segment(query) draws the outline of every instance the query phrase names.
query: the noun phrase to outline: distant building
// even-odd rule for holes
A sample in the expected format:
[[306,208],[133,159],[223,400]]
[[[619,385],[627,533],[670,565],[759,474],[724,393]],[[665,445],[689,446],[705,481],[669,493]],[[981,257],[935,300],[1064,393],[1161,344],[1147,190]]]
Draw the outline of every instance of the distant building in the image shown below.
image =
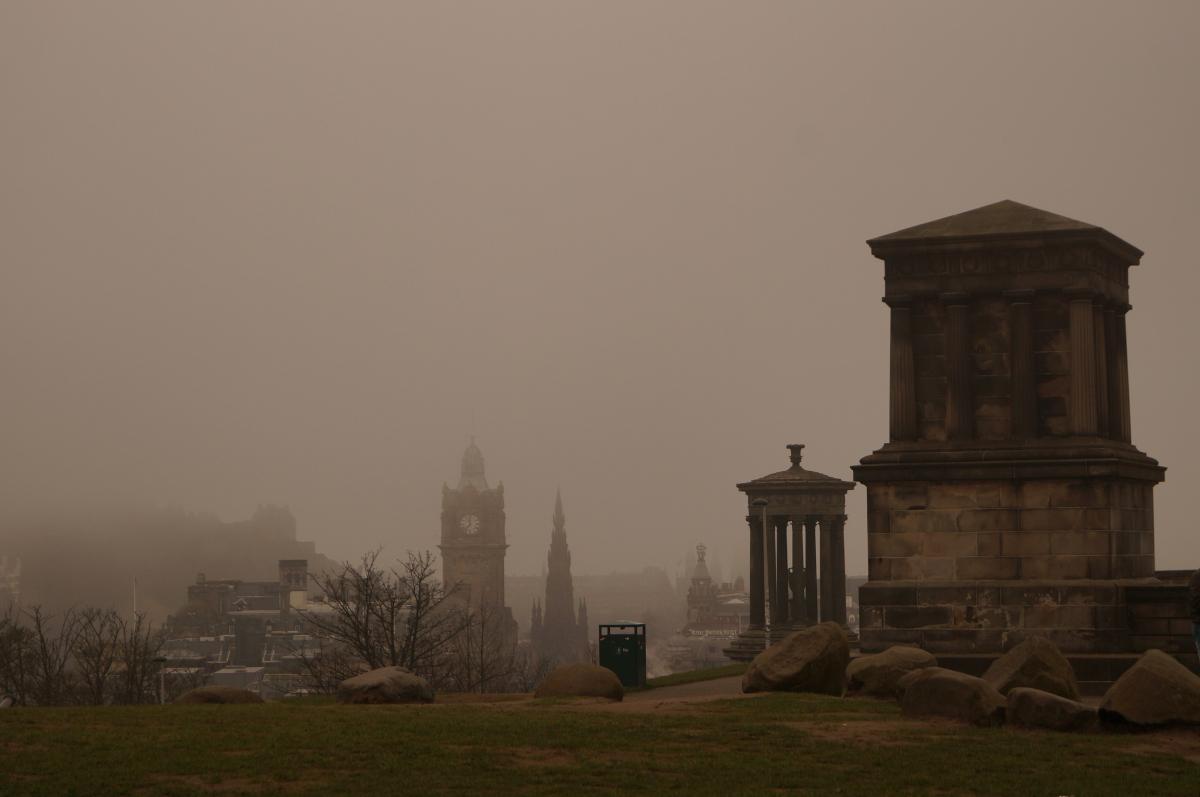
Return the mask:
[[669,670],[680,671],[706,668],[730,663],[723,651],[749,623],[749,601],[742,578],[738,578],[735,582],[719,584],[713,582],[706,563],[707,546],[696,545],[696,559],[687,596],[687,623],[668,641],[664,657]]
[[447,589],[454,589],[458,600],[474,609],[484,608],[499,616],[515,640],[516,623],[505,601],[504,561],[507,547],[505,526],[504,487],[502,482],[490,489],[485,474],[483,454],[472,439],[463,455],[458,487],[453,489],[443,483],[441,543],[439,547],[443,562],[443,582]]
[[556,497],[545,587],[545,605],[535,600],[532,611],[530,637],[534,650],[544,659],[560,662],[585,662],[590,660],[587,608],[585,600],[579,600],[577,615],[571,569],[571,557],[566,538],[565,519],[560,492]]
[[22,565],[21,558],[17,556],[0,555],[0,606],[20,604],[21,575]]
[[179,608],[181,587],[191,583],[198,571],[233,579],[254,580],[273,572],[279,559],[307,560],[310,572],[337,572],[339,564],[318,552],[313,541],[298,539],[297,519],[285,506],[259,506],[249,518],[226,523],[214,515],[171,507],[107,505],[97,507],[68,505],[53,511],[42,508],[22,514],[0,505],[0,555],[7,556],[7,562],[0,560],[0,606],[4,600],[4,582],[19,585],[21,602],[26,605],[40,604],[57,613],[73,605],[105,606],[127,613],[135,608],[159,623]]
[[[316,645],[316,640],[306,633],[303,612],[320,612],[325,604],[308,599],[307,560],[279,560],[277,580],[249,581],[234,579],[209,580],[202,572],[188,589],[186,606],[170,618],[167,625],[169,636],[162,653],[175,672],[206,673],[214,676],[236,670],[253,672],[256,689],[281,693],[297,677],[300,655]],[[220,677],[213,683],[226,683]]]
[[[586,595],[587,603],[589,645],[597,642],[597,624],[609,622],[643,622],[647,624],[648,645],[665,640],[686,621],[681,602],[666,571],[662,567],[647,566],[637,570],[599,574],[572,573],[572,581],[576,595]],[[513,604],[529,606],[539,599],[545,599],[546,574],[513,576],[506,577],[507,590]]]

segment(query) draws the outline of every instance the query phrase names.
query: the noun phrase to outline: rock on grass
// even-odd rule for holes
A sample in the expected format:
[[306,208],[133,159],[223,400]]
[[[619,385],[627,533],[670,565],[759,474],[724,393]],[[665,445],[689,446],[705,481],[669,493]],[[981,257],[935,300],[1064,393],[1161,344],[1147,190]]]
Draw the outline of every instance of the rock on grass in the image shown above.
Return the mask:
[[551,697],[597,697],[620,702],[623,698],[623,686],[615,674],[606,668],[584,663],[576,663],[557,667],[541,682],[533,695],[538,698]]
[[783,691],[804,692],[841,696],[844,690],[846,669],[849,659],[849,645],[845,633],[837,623],[826,622],[793,633],[758,654],[752,662],[743,677],[742,692]]
[[1159,650],[1150,650],[1121,675],[1104,696],[1100,706],[1101,715],[1108,719],[1147,726],[1177,724],[1200,725],[1200,678],[1173,657]]
[[901,702],[902,713],[906,716],[936,716],[945,717],[980,726],[998,725],[1003,723],[1006,709],[1006,699],[983,679],[939,667],[930,667],[917,670],[902,678],[898,685],[903,691]]
[[337,690],[337,699],[339,703],[358,704],[430,703],[434,701],[434,691],[425,679],[400,667],[390,666],[369,671],[342,681]]
[[846,670],[847,693],[893,699],[900,697],[899,681],[913,670],[938,666],[937,658],[921,648],[909,646],[894,646],[878,654],[859,656],[851,661]]

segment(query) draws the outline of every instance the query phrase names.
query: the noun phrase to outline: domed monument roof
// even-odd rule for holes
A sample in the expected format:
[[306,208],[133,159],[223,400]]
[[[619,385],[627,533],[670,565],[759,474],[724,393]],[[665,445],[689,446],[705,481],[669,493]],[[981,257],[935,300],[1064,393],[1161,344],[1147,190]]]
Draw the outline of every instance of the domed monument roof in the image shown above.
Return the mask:
[[791,467],[785,470],[769,474],[738,485],[738,490],[760,492],[778,489],[829,490],[845,491],[853,488],[854,484],[837,478],[801,467],[801,463],[803,444],[789,444]]

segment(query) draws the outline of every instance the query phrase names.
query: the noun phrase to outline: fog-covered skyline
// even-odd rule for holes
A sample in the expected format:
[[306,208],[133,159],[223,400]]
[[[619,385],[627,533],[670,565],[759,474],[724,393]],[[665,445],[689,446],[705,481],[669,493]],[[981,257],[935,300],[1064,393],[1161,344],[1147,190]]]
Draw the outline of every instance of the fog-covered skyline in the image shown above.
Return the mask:
[[[681,3],[8,3],[0,7],[0,245],[5,426],[0,495],[6,505],[103,499],[174,503],[236,521],[266,502],[291,506],[303,536],[339,560],[382,544],[392,552],[437,545],[442,482],[457,483],[461,451],[475,434],[492,481],[506,484],[510,574],[541,572],[557,487],[562,489],[574,569],[582,574],[673,565],[701,541],[728,567],[745,557],[744,503],[734,484],[787,466],[786,443],[805,442],[805,466],[839,477],[887,439],[887,323],[881,263],[870,256],[864,239],[1006,198],[1102,226],[1147,252],[1131,274],[1130,355],[1133,443],[1169,468],[1155,495],[1158,568],[1200,566],[1186,495],[1200,473],[1191,405],[1200,385],[1192,349],[1200,328],[1192,303],[1200,284],[1189,234],[1200,209],[1199,6],[1193,3]],[[865,573],[865,490],[848,496],[847,571]]]

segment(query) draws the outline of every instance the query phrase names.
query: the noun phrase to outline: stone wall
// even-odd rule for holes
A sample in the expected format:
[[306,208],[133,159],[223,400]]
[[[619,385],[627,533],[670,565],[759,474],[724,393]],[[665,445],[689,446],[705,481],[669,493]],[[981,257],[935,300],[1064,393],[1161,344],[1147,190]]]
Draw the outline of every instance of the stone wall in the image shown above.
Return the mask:
[[919,584],[907,583],[885,584],[869,583],[860,589],[860,632],[863,652],[874,652],[898,644],[916,645],[935,653],[990,653],[1008,649],[1030,635],[1045,636],[1066,652],[1116,652],[1128,650],[1126,624],[1119,586],[1111,584],[1048,582],[1016,584],[992,581],[964,585],[941,583]]
[[1087,480],[1043,479],[1025,481],[899,482],[868,485],[868,568],[870,581],[983,580],[1052,580],[1137,578],[1154,576],[1152,483],[1112,478]]
[[895,644],[917,645],[936,654],[945,666],[979,675],[995,656],[1031,635],[1047,637],[1071,657],[1081,681],[1093,682],[1098,688],[1086,693],[1099,694],[1147,649],[1166,650],[1194,671],[1200,671],[1187,608],[1187,584],[1139,581],[1102,583],[1083,581],[1037,583],[983,582],[967,585],[939,583],[920,584],[896,582],[885,585],[868,583],[860,589],[860,632],[863,653],[877,652]]
[[1186,583],[1130,586],[1125,589],[1126,611],[1130,628],[1130,648],[1140,653],[1150,649],[1158,649],[1175,654],[1195,654],[1196,650],[1193,641],[1193,627],[1188,608]]

